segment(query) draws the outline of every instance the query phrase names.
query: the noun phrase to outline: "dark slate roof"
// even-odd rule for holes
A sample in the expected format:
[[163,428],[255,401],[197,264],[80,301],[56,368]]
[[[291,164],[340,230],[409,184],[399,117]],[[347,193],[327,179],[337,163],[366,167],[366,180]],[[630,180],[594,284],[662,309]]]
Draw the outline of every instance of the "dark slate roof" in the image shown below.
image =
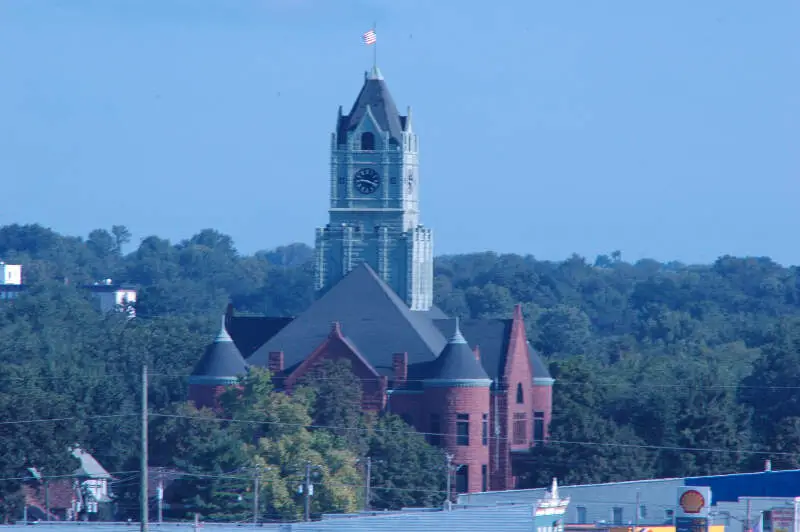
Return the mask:
[[434,305],[430,309],[426,310],[422,310],[412,311],[417,314],[424,315],[427,319],[434,320],[444,319],[448,319],[448,316],[438,307]]
[[405,117],[401,117],[385,82],[376,67],[372,73],[365,77],[364,84],[349,114],[339,118],[339,123],[337,129],[338,144],[345,144],[348,132],[357,128],[368,108],[382,130],[389,133],[391,137],[400,142],[405,125]]
[[[504,371],[509,338],[513,319],[467,319],[459,321],[459,327],[471,347],[479,346],[482,365],[491,379],[496,380]],[[551,378],[546,365],[535,351],[529,344],[528,349],[533,370],[534,378]],[[447,338],[453,334],[455,327],[455,319],[447,319],[443,320],[434,320],[435,324]]]
[[456,322],[454,333],[436,360],[430,363],[427,369],[428,378],[447,380],[488,380],[489,377],[462,334]]
[[270,352],[283,351],[285,368],[291,368],[303,360],[319,347],[328,335],[333,322],[339,322],[343,334],[356,345],[363,356],[380,374],[392,375],[392,357],[394,353],[407,352],[409,364],[434,360],[446,344],[446,338],[434,324],[422,314],[410,311],[407,306],[394,292],[366,263],[361,263],[317,300],[304,312],[284,327],[255,352],[247,361],[254,366],[266,366]]
[[198,381],[204,379],[233,379],[246,374],[246,362],[232,340],[225,327],[224,318],[223,323],[220,331],[214,342],[208,346],[201,360],[195,367],[190,378]]
[[231,314],[227,315],[226,327],[239,351],[244,358],[251,356],[254,352],[293,320],[293,318],[287,317],[238,316]]
[[548,366],[538,353],[534,349],[528,341],[528,350],[531,361],[534,379],[540,378],[553,379],[549,371]]

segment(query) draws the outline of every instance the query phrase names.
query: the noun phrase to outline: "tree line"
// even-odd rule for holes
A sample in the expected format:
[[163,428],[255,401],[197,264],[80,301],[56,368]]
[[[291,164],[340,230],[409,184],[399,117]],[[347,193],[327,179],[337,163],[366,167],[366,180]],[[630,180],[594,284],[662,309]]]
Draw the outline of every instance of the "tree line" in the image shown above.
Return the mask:
[[[225,305],[231,301],[239,311],[271,315],[297,315],[313,301],[311,248],[301,243],[248,255],[237,252],[231,237],[209,229],[176,243],[151,235],[130,251],[130,233],[122,225],[93,231],[85,238],[65,236],[38,225],[0,227],[0,260],[22,264],[28,292],[0,310],[0,411],[5,422],[60,418],[66,421],[0,424],[0,483],[4,516],[17,515],[20,471],[31,464],[54,476],[75,469],[65,449],[78,441],[112,473],[136,470],[138,432],[136,414],[141,364],[147,363],[153,375],[149,393],[152,410],[153,465],[188,474],[171,484],[170,518],[181,518],[196,510],[208,518],[233,518],[252,506],[252,478],[256,471],[264,475],[264,516],[291,520],[301,509],[296,469],[309,460],[317,464],[320,490],[313,511],[349,511],[364,505],[363,461],[367,455],[390,457],[375,460],[371,506],[388,508],[441,502],[444,460],[398,419],[362,415],[341,390],[353,389],[353,377],[345,368],[326,367],[329,376],[308,385],[308,392],[287,398],[273,392],[262,372],[226,402],[225,423],[185,404],[185,378],[214,334]],[[530,340],[547,361],[556,380],[550,443],[530,451],[522,486],[546,486],[554,475],[563,483],[596,482],[758,470],[770,458],[774,468],[796,467],[800,434],[800,278],[797,267],[784,267],[766,258],[722,257],[708,266],[642,260],[631,264],[617,251],[591,260],[575,255],[563,261],[546,261],[527,256],[486,252],[436,258],[435,301],[448,315],[466,317],[510,317],[515,303],[522,303]],[[107,278],[138,285],[137,319],[99,315],[79,285]],[[116,513],[135,512],[136,476],[115,479]],[[278,419],[252,418],[268,411]],[[407,434],[404,441],[386,434]]]

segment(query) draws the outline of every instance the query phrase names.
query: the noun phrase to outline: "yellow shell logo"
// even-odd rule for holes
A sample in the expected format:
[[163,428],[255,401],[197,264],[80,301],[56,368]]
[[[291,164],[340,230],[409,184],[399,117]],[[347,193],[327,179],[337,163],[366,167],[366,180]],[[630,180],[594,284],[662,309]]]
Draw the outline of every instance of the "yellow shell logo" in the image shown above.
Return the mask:
[[694,514],[699,513],[705,505],[705,500],[702,494],[695,490],[690,490],[683,493],[680,498],[679,503],[685,513]]

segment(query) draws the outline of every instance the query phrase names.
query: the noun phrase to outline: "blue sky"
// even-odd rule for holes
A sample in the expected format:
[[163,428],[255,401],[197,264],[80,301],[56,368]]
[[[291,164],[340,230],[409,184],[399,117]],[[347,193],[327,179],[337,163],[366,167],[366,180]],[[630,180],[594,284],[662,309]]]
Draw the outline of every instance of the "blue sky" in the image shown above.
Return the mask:
[[154,233],[177,241],[210,226],[231,235],[243,253],[297,241],[312,243],[314,228],[326,223],[330,138],[338,105],[350,108],[371,62],[371,50],[360,43],[360,34],[377,21],[379,63],[399,108],[411,104],[420,141],[423,222],[435,230],[437,254],[488,250],[527,253],[546,259],[562,259],[574,252],[589,257],[619,249],[628,261],[644,257],[706,263],[723,254],[770,256],[782,263],[800,264],[797,228],[800,224],[800,3],[792,0],[557,0],[338,0],[0,0],[0,224],[38,222],[64,233],[86,235],[91,229],[125,223],[137,239]]

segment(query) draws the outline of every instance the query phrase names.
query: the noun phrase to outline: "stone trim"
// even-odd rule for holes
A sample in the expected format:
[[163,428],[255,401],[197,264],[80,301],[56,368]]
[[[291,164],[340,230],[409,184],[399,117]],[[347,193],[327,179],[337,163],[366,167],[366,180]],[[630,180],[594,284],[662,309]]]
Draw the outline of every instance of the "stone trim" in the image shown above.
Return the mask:
[[426,379],[423,383],[424,388],[443,387],[488,387],[492,384],[492,380],[488,379]]
[[534,385],[547,386],[551,386],[555,383],[555,379],[551,378],[539,377],[534,377],[533,382]]
[[201,385],[220,386],[224,386],[236,384],[240,379],[237,377],[224,377],[202,376],[190,376],[187,382],[191,385]]

